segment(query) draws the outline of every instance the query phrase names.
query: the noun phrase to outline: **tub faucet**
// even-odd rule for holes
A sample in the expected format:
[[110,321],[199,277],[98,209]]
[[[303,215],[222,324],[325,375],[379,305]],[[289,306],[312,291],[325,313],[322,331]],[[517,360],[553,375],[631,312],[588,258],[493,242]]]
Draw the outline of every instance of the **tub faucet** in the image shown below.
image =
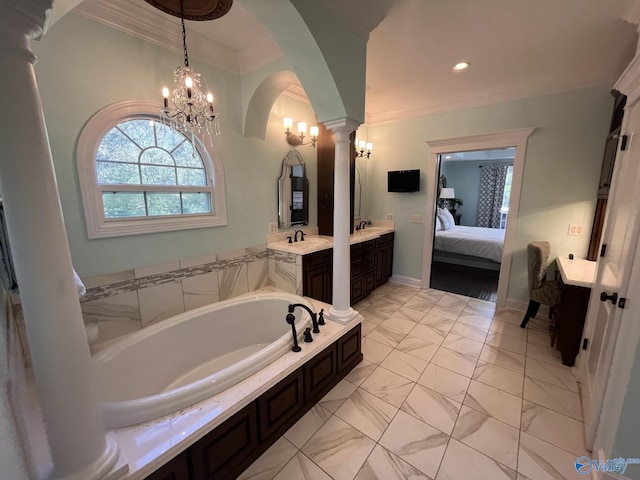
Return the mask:
[[298,240],[298,233],[302,234],[301,235],[301,237],[300,241],[304,241],[305,233],[301,230],[299,229],[295,231],[294,238],[294,242],[297,242]]
[[308,307],[306,305],[297,303],[298,304],[291,304],[288,306],[288,310],[289,314],[292,314],[295,308],[298,307],[304,308],[309,314],[311,316],[313,328],[312,333],[316,334],[320,332],[317,320],[317,314],[315,313]]
[[292,351],[295,352],[300,352],[302,348],[298,345],[297,334],[295,326],[295,317],[292,313],[288,313],[286,316],[286,322],[291,325],[292,331],[293,340],[293,344]]

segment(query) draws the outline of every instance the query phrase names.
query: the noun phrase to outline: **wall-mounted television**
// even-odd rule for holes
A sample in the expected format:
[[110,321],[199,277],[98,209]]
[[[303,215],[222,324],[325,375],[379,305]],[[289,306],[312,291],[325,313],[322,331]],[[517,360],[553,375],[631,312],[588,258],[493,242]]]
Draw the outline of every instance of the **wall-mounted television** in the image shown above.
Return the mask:
[[420,189],[420,172],[419,168],[414,170],[388,171],[388,192],[418,192]]

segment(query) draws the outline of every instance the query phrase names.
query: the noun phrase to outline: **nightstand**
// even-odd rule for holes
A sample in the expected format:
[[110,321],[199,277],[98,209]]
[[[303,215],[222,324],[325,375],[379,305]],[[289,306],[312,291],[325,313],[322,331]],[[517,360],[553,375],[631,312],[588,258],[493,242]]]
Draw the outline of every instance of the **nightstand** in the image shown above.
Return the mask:
[[455,214],[454,216],[453,214],[454,221],[456,225],[460,225],[460,221],[461,217],[462,214]]

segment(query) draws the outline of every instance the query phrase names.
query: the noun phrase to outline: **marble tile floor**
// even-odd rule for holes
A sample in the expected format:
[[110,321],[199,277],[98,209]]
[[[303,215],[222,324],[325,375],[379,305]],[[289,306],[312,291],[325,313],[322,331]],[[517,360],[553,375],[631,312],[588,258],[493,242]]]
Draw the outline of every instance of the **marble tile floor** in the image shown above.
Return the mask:
[[584,448],[583,428],[578,387],[571,369],[561,364],[559,353],[548,346],[548,319],[531,319],[526,330],[519,327],[523,312],[496,308],[493,303],[431,289],[425,290],[386,283],[355,307],[363,316],[363,361],[240,476],[247,480],[365,480],[420,479],[445,480],[488,479],[534,480],[583,478],[574,468],[576,457],[590,454]]

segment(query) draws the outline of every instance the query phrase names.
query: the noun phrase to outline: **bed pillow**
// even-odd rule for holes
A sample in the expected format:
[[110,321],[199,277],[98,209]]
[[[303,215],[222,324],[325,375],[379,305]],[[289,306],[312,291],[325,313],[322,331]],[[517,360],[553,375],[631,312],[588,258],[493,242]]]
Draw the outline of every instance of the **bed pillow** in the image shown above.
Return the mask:
[[438,218],[439,218],[442,224],[443,230],[449,230],[455,226],[455,222],[453,217],[449,211],[445,209],[437,209],[439,210],[438,214]]
[[439,216],[436,215],[435,222],[435,230],[436,232],[444,230],[443,229],[442,223],[441,221],[439,217]]

